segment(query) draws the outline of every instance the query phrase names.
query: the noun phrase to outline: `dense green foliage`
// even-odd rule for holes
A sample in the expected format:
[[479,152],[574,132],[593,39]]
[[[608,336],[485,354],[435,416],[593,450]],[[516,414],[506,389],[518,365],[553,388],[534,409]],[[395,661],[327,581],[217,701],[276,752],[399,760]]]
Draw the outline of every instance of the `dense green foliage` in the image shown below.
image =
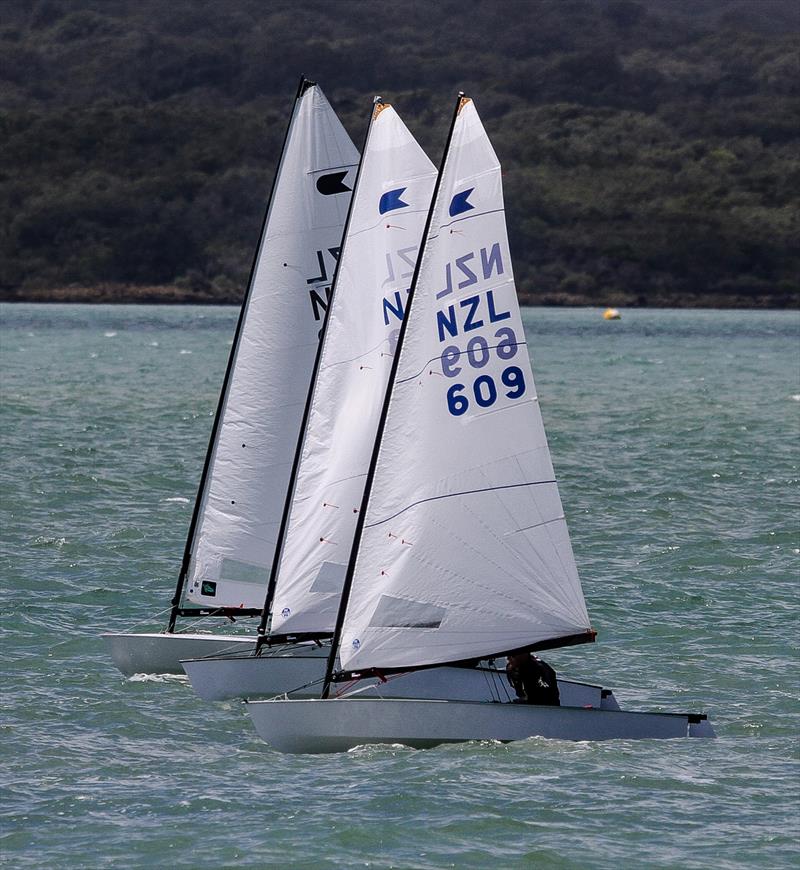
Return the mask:
[[797,304],[800,171],[798,20],[795,0],[439,0],[435,3],[405,0],[4,0],[0,10],[0,288],[5,298],[80,298],[80,287],[104,288],[105,298],[151,297],[140,288],[171,284],[191,298],[235,301],[241,298],[297,78],[301,72],[318,79],[359,145],[374,92],[391,99],[434,160],[438,160],[456,89],[473,95],[504,167],[510,233],[520,293],[530,301],[647,304]]

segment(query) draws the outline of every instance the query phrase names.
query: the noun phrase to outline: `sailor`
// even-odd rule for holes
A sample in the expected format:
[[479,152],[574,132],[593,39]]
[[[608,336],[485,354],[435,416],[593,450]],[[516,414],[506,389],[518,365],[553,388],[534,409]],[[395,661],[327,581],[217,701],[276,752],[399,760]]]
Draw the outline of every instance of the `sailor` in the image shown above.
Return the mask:
[[517,696],[514,703],[560,706],[559,692],[556,674],[553,668],[545,662],[528,652],[523,652],[507,656],[506,673],[510,684]]

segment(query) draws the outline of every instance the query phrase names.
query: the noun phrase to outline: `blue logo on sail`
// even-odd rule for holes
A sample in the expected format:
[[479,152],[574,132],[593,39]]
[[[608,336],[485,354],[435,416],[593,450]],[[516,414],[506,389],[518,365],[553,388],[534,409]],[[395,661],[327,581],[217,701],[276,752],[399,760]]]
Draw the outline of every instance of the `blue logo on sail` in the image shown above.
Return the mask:
[[388,191],[381,196],[379,203],[379,213],[382,215],[388,212],[401,208],[408,207],[409,204],[400,198],[407,188],[403,187],[395,190]]
[[356,638],[352,642],[352,646],[354,650],[358,650],[360,646],[360,640]]
[[468,202],[468,198],[474,190],[474,187],[455,194],[452,199],[449,208],[449,216],[454,217],[467,211],[474,209],[474,205]]

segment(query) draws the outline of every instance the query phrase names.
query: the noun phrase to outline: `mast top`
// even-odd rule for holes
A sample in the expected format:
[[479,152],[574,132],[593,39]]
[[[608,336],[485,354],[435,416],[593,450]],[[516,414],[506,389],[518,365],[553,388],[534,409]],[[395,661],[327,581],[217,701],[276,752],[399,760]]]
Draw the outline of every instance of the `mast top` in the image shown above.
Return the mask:
[[373,103],[374,107],[372,117],[373,122],[386,108],[391,108],[391,104],[384,101],[382,97],[377,94],[374,98]]
[[297,96],[298,98],[304,94],[307,90],[317,85],[317,82],[311,80],[305,77],[305,75],[301,75],[298,90]]

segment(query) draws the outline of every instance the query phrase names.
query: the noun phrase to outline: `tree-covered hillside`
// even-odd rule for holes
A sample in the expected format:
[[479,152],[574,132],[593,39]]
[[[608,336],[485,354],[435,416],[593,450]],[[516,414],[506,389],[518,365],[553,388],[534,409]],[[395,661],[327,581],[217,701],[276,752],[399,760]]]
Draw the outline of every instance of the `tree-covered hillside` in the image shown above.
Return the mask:
[[618,304],[797,305],[800,268],[800,78],[798,67],[799,7],[788,0],[273,0],[1,0],[0,9],[0,289],[1,298],[193,299],[234,302],[241,298],[298,75],[304,73],[320,82],[357,144],[361,143],[374,92],[392,101],[435,162],[439,158],[455,92],[461,88],[474,97],[504,167],[509,226],[520,294],[532,302]]

